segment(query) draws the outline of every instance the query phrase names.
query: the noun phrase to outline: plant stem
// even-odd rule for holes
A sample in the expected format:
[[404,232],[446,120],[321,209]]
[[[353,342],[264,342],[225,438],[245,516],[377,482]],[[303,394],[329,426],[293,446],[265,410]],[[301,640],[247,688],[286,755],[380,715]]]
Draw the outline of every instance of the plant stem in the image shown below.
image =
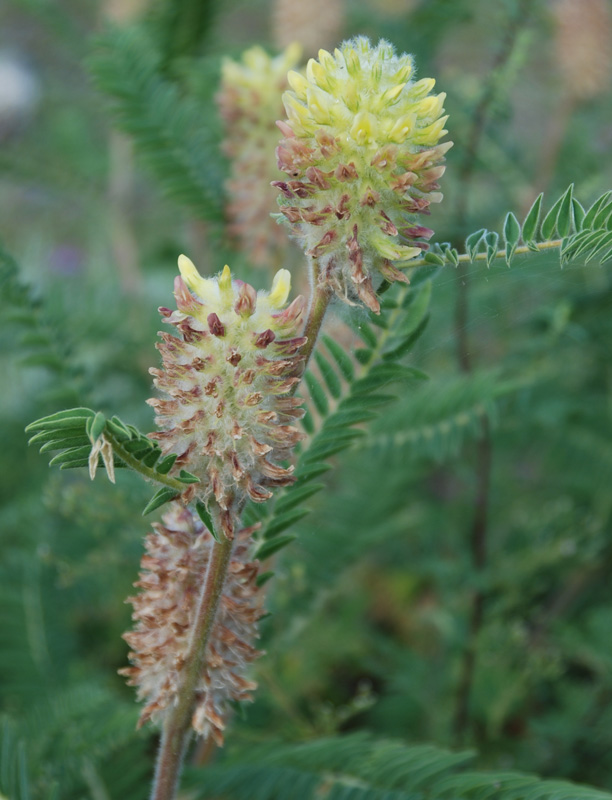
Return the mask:
[[185,754],[191,733],[191,721],[197,685],[201,675],[201,669],[210,635],[212,631],[232,552],[232,541],[225,540],[214,544],[199,602],[196,617],[193,624],[190,645],[182,673],[182,681],[177,691],[178,702],[165,721],[158,756],[151,800],[174,800]]
[[[317,259],[311,259],[310,263],[313,292],[309,310],[303,333],[308,338],[300,353],[303,357],[300,378],[306,370],[314,349],[327,310],[334,292],[326,285],[320,286],[318,280],[320,274]],[[295,384],[290,394],[294,395],[300,384]]]

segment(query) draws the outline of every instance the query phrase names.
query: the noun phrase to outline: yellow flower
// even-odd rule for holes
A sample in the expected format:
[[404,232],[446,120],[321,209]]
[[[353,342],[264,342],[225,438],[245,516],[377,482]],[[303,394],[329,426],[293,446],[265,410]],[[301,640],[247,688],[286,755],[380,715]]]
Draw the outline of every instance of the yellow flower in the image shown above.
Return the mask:
[[346,42],[332,54],[321,49],[318,60],[310,59],[305,75],[292,71],[287,75],[290,89],[282,96],[288,120],[277,123],[285,136],[277,149],[278,165],[291,179],[273,184],[281,191],[280,208],[307,254],[320,262],[320,280],[329,283],[344,300],[359,299],[373,311],[380,311],[373,280],[408,280],[392,261],[402,266],[421,253],[433,231],[415,224],[414,214],[429,214],[429,205],[442,199],[437,181],[445,169],[440,164],[452,143],[437,144],[445,134],[444,93],[433,95],[434,79],[413,80],[414,65],[411,55],[396,55],[392,46],[382,39],[375,48],[364,36]]

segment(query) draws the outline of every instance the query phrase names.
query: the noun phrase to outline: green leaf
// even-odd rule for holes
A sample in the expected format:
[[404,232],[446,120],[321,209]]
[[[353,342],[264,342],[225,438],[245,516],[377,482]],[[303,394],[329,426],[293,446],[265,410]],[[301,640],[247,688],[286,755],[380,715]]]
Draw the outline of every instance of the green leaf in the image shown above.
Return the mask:
[[106,419],[103,413],[98,411],[93,418],[90,423],[88,422],[86,430],[91,441],[94,443],[103,432],[106,426]]
[[445,257],[436,253],[429,251],[424,254],[424,259],[427,263],[436,264],[434,265],[444,266],[446,262]]
[[49,466],[55,466],[78,459],[83,459],[87,460],[91,451],[91,444],[73,448],[62,452],[53,457],[49,463]]
[[314,355],[315,360],[321,372],[321,374],[332,397],[336,399],[340,397],[342,393],[342,388],[338,377],[331,365],[319,351],[316,351]]
[[151,499],[143,511],[141,516],[145,516],[157,509],[166,503],[177,498],[179,495],[177,491],[169,487],[161,487]]
[[498,251],[499,235],[495,232],[488,232],[484,238],[486,249],[486,260],[487,266],[489,268]]
[[153,467],[161,456],[161,449],[158,447],[153,447],[142,459],[143,464],[148,467]]
[[321,490],[325,488],[325,484],[321,483],[309,483],[304,486],[300,483],[296,483],[286,490],[284,494],[278,500],[274,509],[275,513],[279,514],[286,513],[307,500]]
[[131,433],[125,424],[117,417],[113,416],[110,420],[107,421],[107,426],[111,434],[120,442],[126,441],[131,438]]
[[190,472],[184,469],[181,469],[177,478],[180,482],[187,484],[200,483],[200,479],[194,475]]
[[325,464],[320,464],[311,466],[305,465],[299,469],[297,476],[296,474],[297,480],[295,486],[302,486],[331,470],[331,465],[323,463]]
[[258,588],[262,587],[264,585],[275,575],[274,571],[267,571],[257,576],[255,583]]
[[85,425],[85,420],[94,416],[94,412],[90,409],[86,408],[75,408],[62,411],[35,421],[26,426],[25,431],[27,432],[35,430],[62,428],[70,427],[79,424]]
[[141,438],[137,438],[129,441],[123,444],[124,449],[129,453],[133,455],[138,459],[140,459],[154,447],[152,441]]
[[201,520],[209,531],[213,532],[212,531],[214,527],[211,516],[205,504],[201,501],[197,500],[195,504],[196,511]]
[[[411,334],[405,337],[405,340],[391,350],[383,352],[383,358],[386,360],[390,360],[394,361],[408,353],[424,332],[430,320],[430,315],[427,314]],[[394,345],[396,340],[393,340]]]
[[537,237],[538,227],[540,217],[543,198],[543,192],[536,199],[527,213],[527,214],[522,227],[522,238],[525,243],[528,244],[534,241]]
[[548,240],[552,239],[558,224],[558,220],[561,209],[569,204],[571,210],[571,200],[573,189],[573,184],[571,184],[566,191],[564,195],[557,200],[546,216],[541,226],[541,236],[543,240]]
[[342,347],[328,335],[323,335],[322,339],[328,350],[335,360],[344,378],[350,383],[354,377],[354,366],[352,360]]
[[328,412],[329,406],[326,394],[323,388],[311,371],[307,370],[304,376],[304,381],[308,389],[315,407],[321,416],[325,416]]
[[574,197],[572,198],[573,210],[573,214],[575,227],[576,231],[580,231],[582,229],[584,220],[586,215],[586,211],[579,201]]
[[509,267],[520,240],[521,230],[520,225],[516,217],[512,212],[508,212],[505,219],[503,229],[503,233],[505,245],[505,252],[506,262]]
[[156,467],[156,471],[161,474],[168,474],[172,468],[177,458],[177,453],[171,453],[163,458]]
[[479,251],[479,247],[483,239],[487,232],[486,229],[480,229],[469,235],[466,240],[466,251],[469,255],[471,260],[473,261]]
[[39,452],[42,454],[49,451],[58,450],[71,449],[77,447],[87,447],[91,448],[91,444],[86,436],[76,436],[67,438],[50,440],[40,448]]
[[306,412],[302,418],[301,421],[302,426],[306,432],[311,435],[315,432],[315,426],[313,418],[311,413],[307,408]]
[[256,552],[254,557],[260,561],[264,561],[285,547],[297,538],[296,535],[287,534],[283,536],[278,536],[270,540],[265,541]]
[[310,513],[309,509],[297,508],[286,512],[275,515],[270,523],[265,530],[264,535],[264,539],[268,540],[278,535]]
[[28,441],[28,445],[37,445],[57,441],[68,438],[79,438],[83,440],[82,443],[85,444],[89,441],[85,434],[83,426],[76,426],[72,429],[48,430],[44,430],[31,437]]
[[350,316],[348,321],[351,328],[362,340],[369,348],[375,348],[377,343],[377,338],[375,333],[364,320],[360,316],[356,321],[353,316]]
[[337,411],[332,415],[326,419],[323,427],[326,431],[332,428],[342,428],[371,420],[378,416],[376,412],[358,408],[353,410],[345,411]]
[[368,364],[372,357],[372,350],[363,348],[359,348],[354,351],[354,355],[357,361],[364,366]]
[[604,208],[612,196],[612,190],[610,190],[596,200],[592,205],[586,215],[583,222],[583,229],[591,229],[596,218],[601,209]]
[[560,206],[556,222],[556,226],[559,234],[562,238],[568,236],[573,224],[573,183],[568,189],[564,195]]
[[593,229],[598,228],[609,227],[610,222],[612,218],[612,203],[608,203],[600,208],[593,222]]

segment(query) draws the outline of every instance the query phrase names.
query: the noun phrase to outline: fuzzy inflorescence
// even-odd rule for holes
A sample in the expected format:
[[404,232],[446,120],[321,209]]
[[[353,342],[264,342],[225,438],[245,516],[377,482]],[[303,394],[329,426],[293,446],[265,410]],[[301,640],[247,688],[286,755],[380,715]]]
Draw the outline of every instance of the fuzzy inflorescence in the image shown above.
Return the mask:
[[[123,635],[132,649],[130,656],[131,666],[121,670],[130,685],[137,686],[139,699],[146,702],[138,725],[150,720],[160,724],[175,704],[188,652],[201,589],[214,543],[214,539],[196,515],[178,503],[172,503],[161,524],[153,524],[154,531],[147,536],[139,581],[134,585],[142,591],[128,600],[134,605],[133,618],[137,624],[135,630]],[[261,594],[256,585],[258,562],[249,560],[252,529],[243,529],[236,534],[228,573],[197,686],[191,726],[196,732],[221,744],[228,713],[228,701],[248,701],[257,685],[244,676],[249,664],[261,654],[253,647],[257,636],[256,624],[262,613]]]
[[304,414],[299,407],[300,401],[288,394],[299,378],[301,346],[307,341],[298,334],[304,311],[304,300],[300,296],[285,308],[291,283],[288,270],[279,270],[269,292],[257,292],[248,284],[233,280],[227,266],[219,277],[203,279],[191,261],[182,255],[178,262],[181,273],[174,284],[178,310],[160,309],[164,321],[174,326],[179,336],[162,333],[158,348],[162,356],[162,368],[149,370],[155,377],[154,384],[166,397],[148,400],[156,412],[156,422],[161,430],[149,435],[160,442],[163,454],[177,454],[173,470],[186,469],[201,480],[195,487],[199,499],[212,507],[213,516],[226,536],[231,539],[237,517],[247,498],[259,503],[270,498],[270,487],[287,485],[293,481],[292,467],[280,463],[289,457],[301,434],[293,423]]
[[331,286],[344,300],[358,299],[375,312],[380,311],[373,279],[407,280],[394,262],[404,265],[422,252],[433,231],[415,223],[412,215],[429,213],[429,204],[441,201],[438,182],[444,171],[443,158],[451,143],[437,144],[446,131],[443,110],[445,94],[431,95],[435,80],[427,78],[414,82],[412,56],[396,55],[391,44],[382,41],[374,48],[366,38],[360,37],[343,44],[333,55],[321,49],[318,60],[309,60],[305,75],[290,71],[288,78],[291,88],[283,97],[288,120],[277,123],[285,137],[277,148],[278,165],[291,179],[278,182],[281,210],[307,254],[319,262],[319,280]]
[[275,123],[282,111],[281,94],[288,87],[287,71],[296,67],[301,54],[301,47],[293,42],[279,56],[271,57],[259,45],[248,49],[239,61],[223,59],[220,90],[216,98],[225,131],[223,147],[230,160],[231,173],[226,185],[229,200],[227,211],[230,232],[254,264],[265,266],[279,259],[287,243],[287,234],[269,217],[275,206],[276,193],[269,183],[280,175],[274,157],[274,149],[278,141],[278,132]]

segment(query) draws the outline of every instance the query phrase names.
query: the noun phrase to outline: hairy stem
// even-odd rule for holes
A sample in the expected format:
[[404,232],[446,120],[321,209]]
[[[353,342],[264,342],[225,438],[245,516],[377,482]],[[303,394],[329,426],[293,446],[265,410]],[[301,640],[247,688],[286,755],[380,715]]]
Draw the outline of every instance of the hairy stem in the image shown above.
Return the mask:
[[198,606],[196,618],[193,625],[190,646],[182,673],[182,682],[177,691],[178,702],[164,723],[158,756],[151,800],[174,800],[185,754],[191,734],[191,722],[196,690],[211,631],[212,631],[232,552],[232,541],[225,540],[214,544]]
[[[310,263],[311,273],[311,283],[313,287],[313,291],[308,316],[304,328],[303,335],[307,337],[307,341],[301,351],[304,358],[302,364],[300,378],[306,370],[314,349],[327,310],[333,294],[332,290],[326,285],[320,286],[318,281],[319,275],[319,267],[316,259],[311,259]],[[295,394],[299,386],[297,383],[292,389],[291,394]]]

